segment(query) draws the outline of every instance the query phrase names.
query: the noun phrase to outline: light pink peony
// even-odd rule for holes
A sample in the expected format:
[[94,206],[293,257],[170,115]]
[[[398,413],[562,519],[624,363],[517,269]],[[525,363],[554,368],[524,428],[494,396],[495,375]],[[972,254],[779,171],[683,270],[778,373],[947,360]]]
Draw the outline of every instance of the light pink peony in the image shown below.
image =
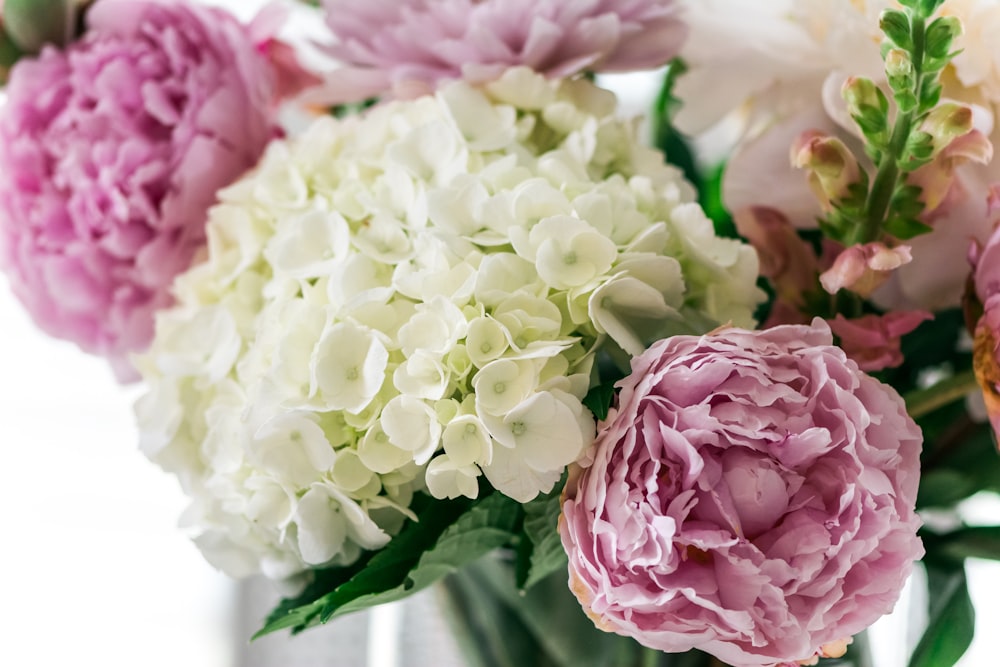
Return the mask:
[[122,380],[133,376],[127,354],[144,348],[152,336],[154,312],[172,302],[169,288],[174,275],[187,268],[204,241],[203,221],[217,191],[254,164],[275,132],[277,78],[264,52],[271,48],[267,25],[245,26],[223,11],[179,2],[147,0],[99,0],[88,12],[88,33],[64,51],[47,47],[38,58],[21,60],[12,70],[7,101],[0,118],[0,260],[14,290],[41,328],[53,335],[75,341],[86,351],[107,356]]
[[331,74],[323,100],[332,103],[355,101],[388,93],[401,98],[412,98],[435,90],[442,81],[461,78],[477,82],[492,80],[512,66],[526,66],[551,77],[569,76],[585,70],[626,71],[663,65],[679,51],[688,31],[680,19],[677,0],[438,0],[324,0],[328,24],[338,41],[329,52],[347,66]]
[[892,608],[915,559],[923,555],[914,506],[918,483],[921,434],[895,391],[861,372],[833,343],[829,328],[818,318],[811,326],[789,325],[758,332],[729,328],[702,337],[678,336],[660,341],[632,361],[632,374],[621,382],[617,405],[601,425],[589,466],[573,475],[565,488],[560,533],[569,557],[570,586],[600,628],[633,637],[649,647],[674,652],[700,648],[737,667],[757,666],[811,659],[823,646],[861,631]]

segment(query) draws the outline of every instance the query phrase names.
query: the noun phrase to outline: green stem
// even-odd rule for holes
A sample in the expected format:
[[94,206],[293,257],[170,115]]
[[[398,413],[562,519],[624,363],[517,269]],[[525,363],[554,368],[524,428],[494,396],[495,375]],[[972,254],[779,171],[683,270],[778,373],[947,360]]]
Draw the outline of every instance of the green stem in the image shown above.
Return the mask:
[[642,652],[642,667],[658,667],[662,652],[647,647],[643,647]]
[[[864,222],[857,230],[854,239],[854,243],[868,243],[876,240],[881,236],[886,214],[902,173],[899,164],[911,133],[916,115],[915,110],[898,113],[887,151],[882,155],[869,194],[866,207],[868,214]],[[912,34],[913,42],[912,59],[914,70],[914,88],[919,101],[924,83],[922,67],[924,54],[925,30],[925,19],[915,15],[912,19]]]
[[928,388],[908,392],[904,398],[909,414],[914,418],[922,417],[978,389],[979,385],[972,369],[945,379]]

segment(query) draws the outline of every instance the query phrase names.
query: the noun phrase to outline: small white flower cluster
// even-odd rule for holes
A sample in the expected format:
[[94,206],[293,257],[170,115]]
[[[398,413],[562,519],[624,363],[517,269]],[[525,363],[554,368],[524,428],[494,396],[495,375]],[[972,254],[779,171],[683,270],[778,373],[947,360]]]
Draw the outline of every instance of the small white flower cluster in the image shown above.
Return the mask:
[[596,422],[581,402],[589,388],[598,345],[637,355],[650,341],[675,332],[704,331],[726,321],[748,327],[758,301],[756,254],[741,242],[718,238],[677,171],[636,140],[633,124],[614,119],[614,96],[585,81],[550,82],[526,70],[515,70],[481,90],[458,82],[429,97],[375,107],[362,117],[317,120],[298,140],[273,144],[255,173],[224,191],[209,220],[209,258],[175,283],[179,305],[161,316],[151,351],[138,361],[151,390],[136,406],[147,456],[177,475],[194,501],[187,518],[200,533],[197,543],[212,563],[236,577],[260,571],[273,578],[285,578],[311,566],[348,563],[364,549],[381,548],[400,527],[415,490],[443,497],[477,496],[482,474],[499,491],[522,502],[549,490],[593,441]]

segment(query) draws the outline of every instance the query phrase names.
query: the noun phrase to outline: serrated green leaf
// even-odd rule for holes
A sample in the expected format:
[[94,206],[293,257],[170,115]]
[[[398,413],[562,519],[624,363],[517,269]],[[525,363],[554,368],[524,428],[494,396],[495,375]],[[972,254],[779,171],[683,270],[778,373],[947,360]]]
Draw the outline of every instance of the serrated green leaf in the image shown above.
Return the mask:
[[561,508],[560,498],[562,484],[559,491],[529,502],[524,506],[525,516],[523,527],[525,536],[532,546],[530,557],[530,565],[524,581],[518,581],[519,588],[526,590],[554,572],[567,569],[568,561],[557,527]]
[[884,231],[888,234],[900,240],[907,240],[933,231],[932,227],[915,219],[895,216],[886,221],[884,227]]
[[967,650],[973,638],[975,619],[975,611],[969,596],[964,568],[945,569],[929,566],[928,571],[929,594],[930,604],[928,626],[908,663],[908,667],[952,667]]
[[520,503],[498,493],[493,493],[473,503],[455,519],[450,509],[463,506],[455,501],[431,501],[420,515],[420,522],[412,524],[372,557],[363,568],[333,590],[306,604],[286,610],[284,615],[273,616],[255,637],[288,627],[298,631],[348,613],[406,597],[426,587],[462,566],[511,541],[523,516]]

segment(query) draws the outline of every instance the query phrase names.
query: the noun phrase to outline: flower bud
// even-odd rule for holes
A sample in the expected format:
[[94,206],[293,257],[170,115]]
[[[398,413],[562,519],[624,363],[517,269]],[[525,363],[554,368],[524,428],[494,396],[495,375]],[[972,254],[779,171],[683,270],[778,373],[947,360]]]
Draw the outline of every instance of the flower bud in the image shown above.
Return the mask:
[[889,50],[885,57],[885,67],[887,76],[891,78],[899,78],[908,77],[912,79],[914,73],[913,64],[909,54],[901,49],[895,48]]
[[892,271],[910,262],[912,258],[909,246],[901,245],[890,249],[881,241],[849,247],[838,255],[832,266],[820,276],[820,281],[824,289],[831,294],[835,294],[841,289],[848,289],[866,298],[888,278]]
[[960,20],[954,16],[945,16],[934,20],[927,29],[925,36],[925,53],[928,58],[939,59],[947,58],[952,49],[953,40],[963,32]]
[[1,2],[5,29],[10,38],[20,49],[32,53],[38,53],[45,44],[50,43],[59,46],[65,45],[72,33],[74,3],[69,0],[6,0]]
[[832,207],[832,203],[845,197],[849,192],[850,186],[858,181],[860,176],[860,168],[855,157],[840,139],[824,135],[813,129],[800,135],[792,147],[790,156],[792,165],[809,171],[809,184],[824,207],[828,209]]
[[905,12],[894,9],[885,9],[881,15],[879,27],[894,44],[903,49],[908,49],[912,48],[911,26],[909,17]]
[[945,103],[936,107],[929,113],[924,122],[921,129],[932,137],[935,155],[948,147],[954,140],[969,133],[973,128],[973,111],[969,106],[953,103]]
[[847,105],[848,110],[852,116],[861,115],[866,108],[874,108],[884,113],[888,108],[888,102],[878,86],[870,79],[863,77],[852,77],[847,78],[840,92]]

